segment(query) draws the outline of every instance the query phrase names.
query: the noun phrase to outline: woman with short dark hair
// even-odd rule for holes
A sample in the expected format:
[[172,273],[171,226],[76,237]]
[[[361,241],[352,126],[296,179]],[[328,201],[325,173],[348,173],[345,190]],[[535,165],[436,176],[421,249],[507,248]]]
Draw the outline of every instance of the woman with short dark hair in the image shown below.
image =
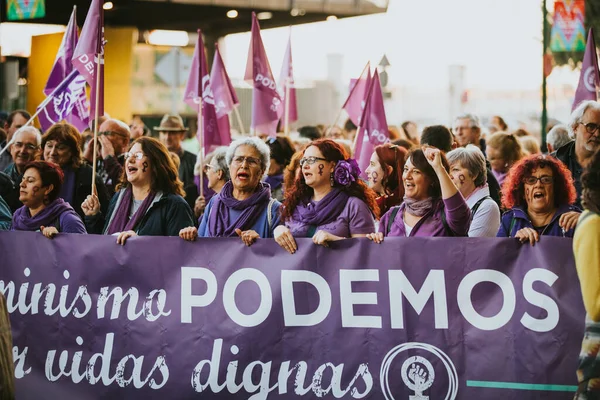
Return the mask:
[[[91,166],[83,163],[80,148],[81,136],[78,130],[74,126],[67,123],[58,123],[51,126],[42,137],[42,159],[59,165],[64,174],[64,180],[61,191],[60,197],[70,204],[82,219],[86,216],[81,208],[81,205],[88,195],[92,194],[92,176],[93,170]],[[101,211],[105,213],[107,211],[110,199],[106,188],[103,181],[100,176],[96,173],[95,185],[96,183],[96,192],[100,203]]]
[[89,196],[81,206],[86,215],[86,224],[90,232],[117,235],[117,243],[124,245],[127,239],[134,236],[177,236],[182,228],[194,224],[193,213],[184,198],[183,184],[179,178],[177,170],[167,148],[160,142],[154,138],[143,136],[134,141],[125,157],[124,171],[116,192],[111,201],[107,214],[101,213],[97,196]]
[[470,210],[461,194],[452,181],[448,173],[449,166],[445,156],[438,148],[425,148],[409,151],[405,165],[402,178],[404,186],[404,201],[400,206],[392,207],[381,219],[378,233],[371,233],[367,237],[377,243],[381,242],[385,236],[415,237],[454,236],[467,236],[470,223]]
[[87,233],[82,220],[70,205],[59,196],[63,182],[63,174],[58,165],[44,161],[35,161],[30,163],[25,167],[22,181],[20,185],[20,195],[19,199],[24,205],[13,214],[12,230],[29,231],[41,231],[46,237],[51,238],[58,233]]

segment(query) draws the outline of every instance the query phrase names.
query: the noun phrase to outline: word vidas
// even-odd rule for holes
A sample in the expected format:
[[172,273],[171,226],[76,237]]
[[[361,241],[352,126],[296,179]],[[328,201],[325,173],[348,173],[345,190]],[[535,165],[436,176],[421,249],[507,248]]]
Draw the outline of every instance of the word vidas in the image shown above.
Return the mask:
[[[489,269],[479,269],[471,272],[462,278],[456,293],[456,300],[462,316],[472,325],[480,330],[489,331],[500,329],[512,319],[515,312],[517,299],[516,290],[510,278],[502,272]],[[324,321],[332,309],[332,290],[328,282],[316,272],[302,270],[281,270],[280,277],[281,302],[285,327],[314,326]],[[243,327],[255,327],[266,321],[273,309],[273,291],[266,275],[258,269],[244,268],[232,273],[225,282],[221,294],[222,303],[227,316],[235,323]],[[421,314],[429,300],[433,299],[435,329],[448,329],[448,306],[444,270],[431,269],[419,290],[412,285],[402,270],[389,270],[386,277],[388,282],[390,314],[389,329],[404,329],[404,300],[410,304],[417,314]],[[375,269],[339,269],[339,306],[343,328],[383,328],[382,316],[376,315],[354,315],[354,305],[377,305],[380,300],[377,292],[353,292],[353,284],[359,282],[380,282],[380,271]],[[518,316],[522,325],[528,329],[537,332],[549,332],[557,326],[560,317],[557,303],[550,297],[535,290],[534,283],[539,282],[551,287],[559,277],[547,269],[533,268],[525,274],[521,288],[524,299],[530,304],[546,311],[545,318],[536,318],[526,312]],[[201,267],[181,267],[181,323],[193,323],[193,309],[208,307],[216,301],[219,287],[216,276],[211,270]],[[494,316],[483,316],[474,307],[471,300],[471,293],[477,285],[485,282],[495,284],[501,291],[503,300],[501,309]],[[317,309],[308,314],[298,314],[294,298],[294,283],[311,284],[319,293]],[[244,314],[238,307],[235,300],[237,288],[245,281],[255,284],[260,292],[260,302],[252,314]],[[193,281],[204,281],[207,290],[202,294],[192,294]]]

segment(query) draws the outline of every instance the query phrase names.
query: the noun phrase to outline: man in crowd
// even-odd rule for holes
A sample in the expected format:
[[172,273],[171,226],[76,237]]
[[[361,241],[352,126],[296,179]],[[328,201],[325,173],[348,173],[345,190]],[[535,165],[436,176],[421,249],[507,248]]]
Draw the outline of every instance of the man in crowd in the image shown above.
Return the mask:
[[23,205],[19,200],[19,186],[22,180],[25,166],[30,162],[40,158],[41,135],[38,129],[32,126],[28,126],[23,128],[14,135],[14,141],[10,148],[10,153],[13,161],[4,171],[6,175],[3,174],[0,178],[0,194],[4,199],[13,213]]
[[[485,142],[481,137],[481,128],[479,118],[473,114],[463,114],[458,116],[454,120],[453,129],[454,137],[459,146],[462,147],[472,144],[479,148],[485,156]],[[490,162],[486,159],[487,175],[487,181],[490,191],[490,195],[495,202],[500,206],[500,187],[491,170]]]
[[[10,141],[17,130],[27,123],[31,116],[27,111],[23,110],[18,110],[11,112],[8,116],[4,126],[7,136],[5,141],[0,144],[0,150],[4,148]],[[12,158],[8,149],[0,157],[0,171],[4,170],[12,162]]]
[[580,178],[583,171],[580,161],[591,157],[596,149],[600,148],[600,102],[591,100],[580,103],[572,113],[568,127],[570,135],[576,139],[557,149],[552,155],[563,162],[567,167],[571,171],[577,193],[577,205],[581,202],[582,187]]
[[179,177],[183,183],[186,194],[185,199],[193,210],[195,201],[198,196],[198,189],[194,181],[194,169],[196,161],[196,155],[183,149],[181,144],[188,129],[184,125],[181,116],[177,115],[172,115],[166,114],[161,121],[159,126],[153,129],[159,132],[159,139],[167,148],[171,152],[175,153],[180,158]]
[[[98,129],[98,146],[97,173],[101,176],[110,197],[114,194],[115,188],[121,177],[125,160],[123,155],[128,149],[130,138],[130,131],[129,126],[120,120],[110,118],[102,122]],[[91,164],[93,161],[93,145],[90,144],[85,154],[86,160]]]
[[553,152],[572,141],[572,140],[569,134],[567,126],[562,124],[556,124],[548,133],[546,139],[547,143],[548,153],[552,153]]
[[130,132],[131,130],[130,140],[133,141],[140,137],[145,136],[150,136],[150,129],[147,127],[139,116],[135,116],[130,125]]

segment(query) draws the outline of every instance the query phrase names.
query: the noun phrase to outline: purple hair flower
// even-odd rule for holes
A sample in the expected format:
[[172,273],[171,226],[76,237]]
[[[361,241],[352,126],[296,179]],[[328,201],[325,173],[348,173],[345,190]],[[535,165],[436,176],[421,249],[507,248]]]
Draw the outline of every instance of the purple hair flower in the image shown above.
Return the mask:
[[338,184],[345,187],[349,187],[352,183],[357,181],[361,171],[355,159],[349,159],[347,160],[342,160],[338,161],[334,170],[334,181]]

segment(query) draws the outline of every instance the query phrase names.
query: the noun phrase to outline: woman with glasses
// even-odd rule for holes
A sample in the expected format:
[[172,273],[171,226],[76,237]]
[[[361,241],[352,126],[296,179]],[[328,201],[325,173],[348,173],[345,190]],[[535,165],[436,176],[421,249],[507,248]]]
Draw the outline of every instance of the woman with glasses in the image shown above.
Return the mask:
[[225,183],[219,194],[212,197],[207,205],[198,230],[191,224],[180,232],[180,237],[191,242],[198,237],[232,237],[239,236],[245,244],[249,246],[258,238],[273,238],[273,228],[279,225],[279,210],[280,204],[276,199],[272,198],[269,186],[261,181],[269,167],[270,159],[269,147],[257,137],[244,137],[233,142],[229,145],[226,155],[231,180]]
[[502,201],[505,208],[510,210],[503,214],[497,237],[516,237],[522,242],[530,242],[532,246],[538,241],[542,235],[568,237],[573,237],[574,232],[581,210],[572,204],[576,201],[576,194],[570,171],[559,161],[551,157],[537,155],[533,155],[520,160],[510,171],[502,188],[503,197]]
[[[81,141],[81,135],[75,127],[66,123],[58,123],[50,127],[43,136],[41,145],[42,149],[42,156],[43,160],[58,164],[61,168],[64,174],[64,180],[59,197],[70,204],[83,220],[85,216],[81,206],[86,197],[92,193],[92,167],[83,163],[79,145]],[[110,199],[105,186],[99,174],[96,174],[96,191],[100,204],[100,208],[103,213],[107,211]]]
[[97,196],[89,196],[81,206],[86,215],[85,221],[89,232],[116,235],[118,244],[124,245],[127,239],[134,236],[177,236],[182,228],[195,224],[192,211],[184,199],[183,183],[179,180],[177,170],[167,148],[156,139],[149,137],[141,137],[136,140],[126,154],[124,172],[106,214],[101,213]]
[[375,191],[378,195],[376,200],[382,215],[386,213],[391,207],[401,204],[403,200],[404,190],[402,179],[402,172],[404,167],[407,151],[403,148],[389,143],[377,146],[371,157],[369,164],[365,172],[367,176],[369,187]]
[[414,149],[409,152],[404,166],[402,178],[404,186],[404,201],[400,206],[392,207],[381,219],[378,232],[369,234],[367,238],[381,244],[385,237],[429,237],[452,236],[467,236],[471,219],[470,209],[449,175],[449,165],[447,159],[439,149],[430,147],[421,149]]
[[295,184],[286,194],[282,215],[285,224],[275,228],[275,241],[292,255],[297,249],[296,237],[312,238],[313,242],[327,247],[329,242],[356,237],[364,237],[375,229],[375,219],[380,213],[375,199],[377,195],[359,178],[360,170],[355,160],[351,159],[341,145],[330,139],[321,139],[313,142],[306,148],[300,161],[301,173],[296,179]]

